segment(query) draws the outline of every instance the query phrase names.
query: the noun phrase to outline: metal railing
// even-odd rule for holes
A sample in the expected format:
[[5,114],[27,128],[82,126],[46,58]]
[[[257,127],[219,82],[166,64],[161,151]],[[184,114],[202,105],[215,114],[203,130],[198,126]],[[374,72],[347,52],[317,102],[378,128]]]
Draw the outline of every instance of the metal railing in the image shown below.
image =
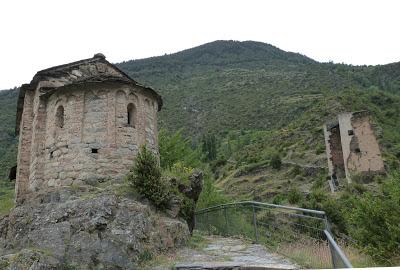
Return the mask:
[[196,212],[196,229],[213,234],[228,236],[242,236],[253,240],[257,243],[264,244],[272,250],[294,260],[302,266],[312,268],[351,268],[352,266],[343,252],[332,237],[326,215],[324,211],[292,207],[251,201],[238,202],[219,205],[200,210]]

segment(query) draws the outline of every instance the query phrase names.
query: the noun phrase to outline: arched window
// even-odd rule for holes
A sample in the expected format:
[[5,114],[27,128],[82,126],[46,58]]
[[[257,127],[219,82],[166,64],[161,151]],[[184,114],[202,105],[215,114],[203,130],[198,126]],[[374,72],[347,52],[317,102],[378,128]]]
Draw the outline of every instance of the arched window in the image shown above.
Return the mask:
[[64,127],[64,107],[60,105],[57,109],[56,114],[56,120],[55,118],[56,123],[55,123],[57,127],[62,128]]
[[129,103],[127,107],[127,122],[128,126],[135,127],[136,123],[136,109],[134,104],[133,103]]

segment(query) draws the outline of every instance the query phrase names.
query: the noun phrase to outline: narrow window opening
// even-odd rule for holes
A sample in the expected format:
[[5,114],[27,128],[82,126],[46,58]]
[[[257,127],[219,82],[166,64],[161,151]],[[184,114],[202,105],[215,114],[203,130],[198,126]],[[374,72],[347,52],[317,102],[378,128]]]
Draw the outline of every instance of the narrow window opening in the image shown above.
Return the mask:
[[50,154],[50,159],[54,158],[53,157],[53,155],[54,151],[51,151]]
[[128,126],[135,127],[136,123],[136,109],[134,105],[135,104],[130,103],[127,107],[127,122]]
[[92,153],[96,153],[97,154],[99,149],[95,148],[92,148],[91,151]]
[[348,130],[348,135],[350,136],[354,135],[354,131],[352,130]]
[[56,114],[56,126],[60,127],[58,128],[63,128],[64,126],[64,108],[63,106],[59,106],[57,109]]

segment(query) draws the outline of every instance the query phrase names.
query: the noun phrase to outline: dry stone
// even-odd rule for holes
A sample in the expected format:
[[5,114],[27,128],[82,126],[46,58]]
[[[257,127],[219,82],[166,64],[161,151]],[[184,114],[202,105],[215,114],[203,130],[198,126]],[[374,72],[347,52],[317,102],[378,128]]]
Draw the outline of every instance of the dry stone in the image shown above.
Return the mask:
[[[77,269],[137,269],[136,265],[140,254],[145,251],[155,254],[181,246],[187,241],[189,234],[188,227],[184,221],[171,218],[162,214],[153,212],[150,206],[125,198],[118,198],[112,195],[102,195],[96,198],[68,200],[62,202],[60,197],[49,199],[50,202],[37,205],[22,205],[17,207],[7,216],[0,219],[0,264],[7,265],[6,269],[18,269],[15,265],[30,265],[27,269],[41,263],[45,265],[41,268],[31,268],[32,269],[62,269],[61,267],[76,266]],[[40,255],[33,256],[32,253],[37,253]],[[32,256],[37,258],[37,260],[32,260]]]

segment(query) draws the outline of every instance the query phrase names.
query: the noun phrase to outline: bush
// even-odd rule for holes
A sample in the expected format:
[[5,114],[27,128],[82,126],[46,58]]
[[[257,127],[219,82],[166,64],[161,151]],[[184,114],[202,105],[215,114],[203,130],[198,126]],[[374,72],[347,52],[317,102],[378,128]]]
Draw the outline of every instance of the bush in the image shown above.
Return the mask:
[[288,195],[288,199],[289,203],[294,204],[299,203],[301,201],[302,197],[302,195],[300,191],[296,188],[292,188],[289,192]]
[[142,146],[136,158],[135,163],[133,167],[133,173],[130,173],[127,177],[128,182],[130,183],[132,187],[138,191],[143,196],[148,199],[158,208],[165,209],[168,203],[171,196],[169,186],[166,182],[161,176],[161,171],[157,159],[154,154],[150,151],[144,146]]
[[230,201],[230,199],[214,185],[213,180],[211,176],[211,174],[206,172],[204,175],[204,185],[198,201],[196,205],[197,209],[201,209],[217,205],[226,203]]
[[190,141],[188,138],[184,138],[181,130],[174,133],[168,133],[165,129],[161,129],[159,133],[159,141],[160,163],[162,169],[171,169],[175,163],[179,162],[188,167],[200,167],[201,163],[202,156],[199,149],[192,149]]
[[353,196],[353,208],[348,212],[349,228],[350,236],[357,240],[358,242],[371,256],[380,261],[388,260],[400,257],[400,194],[400,173],[394,173],[382,186],[381,194],[377,196],[369,192],[366,192],[360,196]]
[[272,168],[279,170],[281,168],[282,162],[279,154],[273,154],[270,161],[270,166],[271,164]]
[[273,199],[272,203],[275,204],[282,204],[284,201],[286,199],[284,194],[280,193],[281,194],[277,194]]

